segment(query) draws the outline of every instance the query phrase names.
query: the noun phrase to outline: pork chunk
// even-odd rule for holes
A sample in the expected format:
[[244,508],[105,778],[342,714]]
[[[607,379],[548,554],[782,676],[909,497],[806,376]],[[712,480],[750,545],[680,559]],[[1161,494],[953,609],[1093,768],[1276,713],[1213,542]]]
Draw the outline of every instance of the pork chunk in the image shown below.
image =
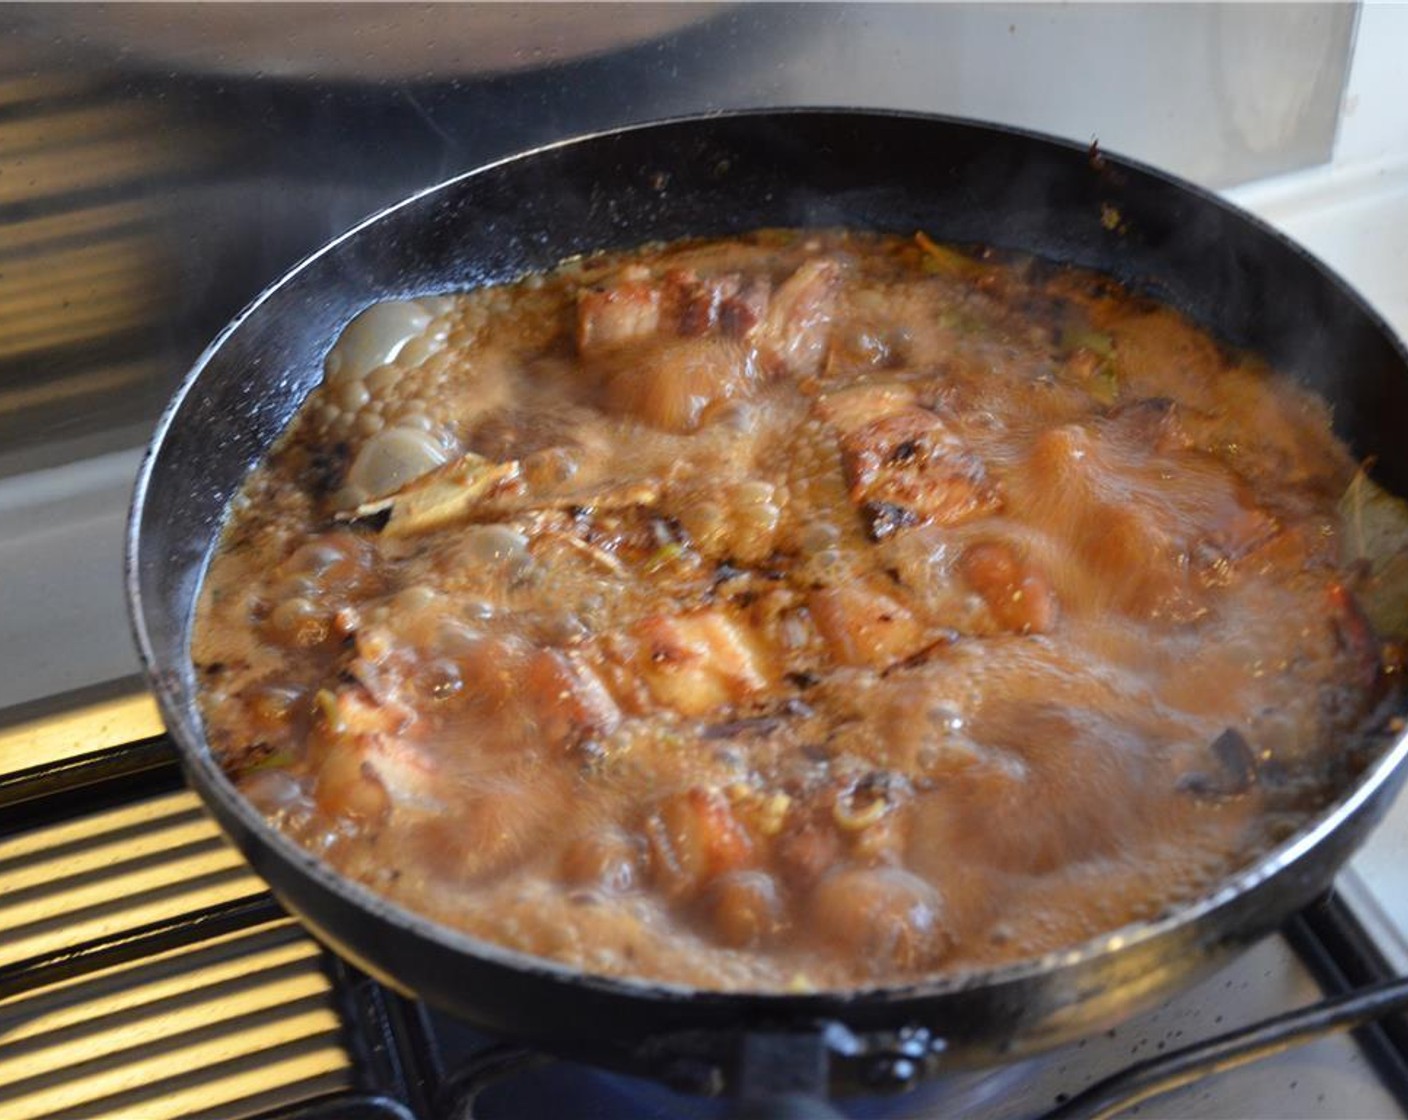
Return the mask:
[[957,524],[995,511],[1000,503],[997,489],[988,477],[982,461],[962,444],[937,415],[921,408],[911,408],[867,425],[841,439],[842,463],[852,500],[860,507],[872,538],[878,540],[904,525],[924,521],[945,525]]

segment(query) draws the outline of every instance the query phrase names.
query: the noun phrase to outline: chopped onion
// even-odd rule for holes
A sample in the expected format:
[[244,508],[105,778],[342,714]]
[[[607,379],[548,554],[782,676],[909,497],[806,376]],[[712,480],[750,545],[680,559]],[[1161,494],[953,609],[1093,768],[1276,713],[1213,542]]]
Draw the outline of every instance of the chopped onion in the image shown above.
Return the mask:
[[444,464],[449,459],[441,444],[428,433],[417,428],[397,426],[383,431],[368,440],[356,457],[348,474],[348,491],[359,491],[375,498],[391,493],[418,477]]
[[335,384],[359,381],[374,369],[393,361],[409,341],[422,333],[432,320],[432,315],[417,303],[406,301],[384,301],[368,307],[351,320],[325,358],[325,374],[328,381]]

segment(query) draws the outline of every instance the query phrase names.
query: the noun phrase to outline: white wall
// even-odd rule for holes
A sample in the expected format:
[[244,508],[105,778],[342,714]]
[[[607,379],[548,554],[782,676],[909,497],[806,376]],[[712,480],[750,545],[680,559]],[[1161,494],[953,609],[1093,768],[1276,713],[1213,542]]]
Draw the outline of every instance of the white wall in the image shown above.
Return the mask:
[[739,76],[724,100],[735,105],[763,98],[807,104],[848,104],[929,110],[1028,127],[1086,142],[1097,137],[1106,149],[1143,160],[1207,185],[1224,186],[1323,162],[1330,157],[1352,41],[1357,6],[1346,3],[1051,3],[847,4],[795,11],[795,48],[772,75]]
[[1367,0],[1361,8],[1335,152],[1335,163],[1346,164],[1408,156],[1408,4],[1400,0]]

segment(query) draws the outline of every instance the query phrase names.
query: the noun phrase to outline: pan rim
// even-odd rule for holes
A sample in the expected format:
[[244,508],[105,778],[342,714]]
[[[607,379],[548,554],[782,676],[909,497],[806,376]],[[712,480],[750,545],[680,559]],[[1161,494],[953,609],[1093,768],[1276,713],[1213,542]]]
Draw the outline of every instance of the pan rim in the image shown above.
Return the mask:
[[[451,952],[517,972],[625,998],[728,1005],[780,1016],[824,1014],[857,1003],[907,1004],[935,1000],[961,992],[1018,985],[1035,977],[1065,972],[1169,936],[1227,907],[1257,886],[1294,866],[1360,812],[1408,763],[1408,730],[1400,733],[1330,807],[1258,858],[1158,918],[1128,924],[1066,948],[992,968],[940,972],[914,982],[801,993],[762,989],[712,989],[634,977],[591,972],[480,939],[434,921],[342,875],[271,825],[236,789],[215,760],[199,720],[180,694],[181,686],[162,665],[147,625],[141,582],[143,555],[141,529],[152,479],[168,437],[201,376],[224,346],[267,301],[325,256],[372,227],[434,195],[509,165],[527,162],[558,150],[608,142],[623,136],[718,121],[840,116],[848,119],[911,120],[999,133],[1078,153],[1089,150],[1077,142],[1033,130],[943,114],[868,108],[791,107],[713,111],[602,129],[527,149],[489,162],[412,193],[366,217],[309,254],[265,287],[223,328],[195,360],[157,422],[138,471],[127,521],[124,576],[130,620],[141,659],[167,726],[188,771],[198,774],[197,791],[224,825],[228,815],[272,848],[276,856],[341,901]],[[1332,269],[1276,228],[1214,193],[1161,170],[1101,149],[1101,155],[1118,169],[1149,176],[1233,214],[1304,259],[1347,298],[1390,341],[1400,360],[1408,367],[1408,350],[1378,312]],[[198,565],[196,588],[203,584],[210,549]],[[189,663],[189,622],[182,656]]]

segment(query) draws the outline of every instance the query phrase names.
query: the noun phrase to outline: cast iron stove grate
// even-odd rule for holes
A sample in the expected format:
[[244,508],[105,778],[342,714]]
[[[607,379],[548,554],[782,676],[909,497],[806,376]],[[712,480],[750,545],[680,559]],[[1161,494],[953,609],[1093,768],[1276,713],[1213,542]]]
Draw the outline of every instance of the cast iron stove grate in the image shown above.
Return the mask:
[[[0,731],[0,1100],[6,1120],[89,1120],[125,1116],[154,1120],[456,1120],[549,1117],[716,1117],[778,1114],[767,1098],[782,1087],[824,1079],[825,1055],[804,1039],[751,1040],[740,1069],[742,1103],[691,1096],[492,1041],[385,988],[321,949],[286,916],[183,787],[172,747],[159,732],[149,700],[125,689],[63,703],[59,712]],[[1359,1079],[1351,1105],[1333,1079],[1312,1097],[1285,1083],[1303,1115],[1408,1114],[1408,1019],[1408,979],[1397,979],[1346,906],[1331,896],[1291,919],[1278,939],[1252,949],[1236,967],[1243,979],[1220,977],[1126,1028],[994,1071],[947,1075],[906,1094],[860,1098],[847,1111],[867,1118],[966,1116],[1071,1118],[1114,1114],[1154,1095],[1337,1030],[1355,1026],[1354,1042],[1335,1040]],[[905,1036],[867,1071],[879,1089],[908,1087],[932,1048],[922,1032]],[[1286,969],[1314,977],[1315,1006],[1287,1011],[1263,998]],[[1228,1107],[1210,1092],[1189,1097],[1185,1089],[1180,1110],[1212,1112]],[[685,1072],[676,1087],[696,1090],[712,1081],[710,1071]],[[1242,1015],[1209,1014],[1208,987]]]

